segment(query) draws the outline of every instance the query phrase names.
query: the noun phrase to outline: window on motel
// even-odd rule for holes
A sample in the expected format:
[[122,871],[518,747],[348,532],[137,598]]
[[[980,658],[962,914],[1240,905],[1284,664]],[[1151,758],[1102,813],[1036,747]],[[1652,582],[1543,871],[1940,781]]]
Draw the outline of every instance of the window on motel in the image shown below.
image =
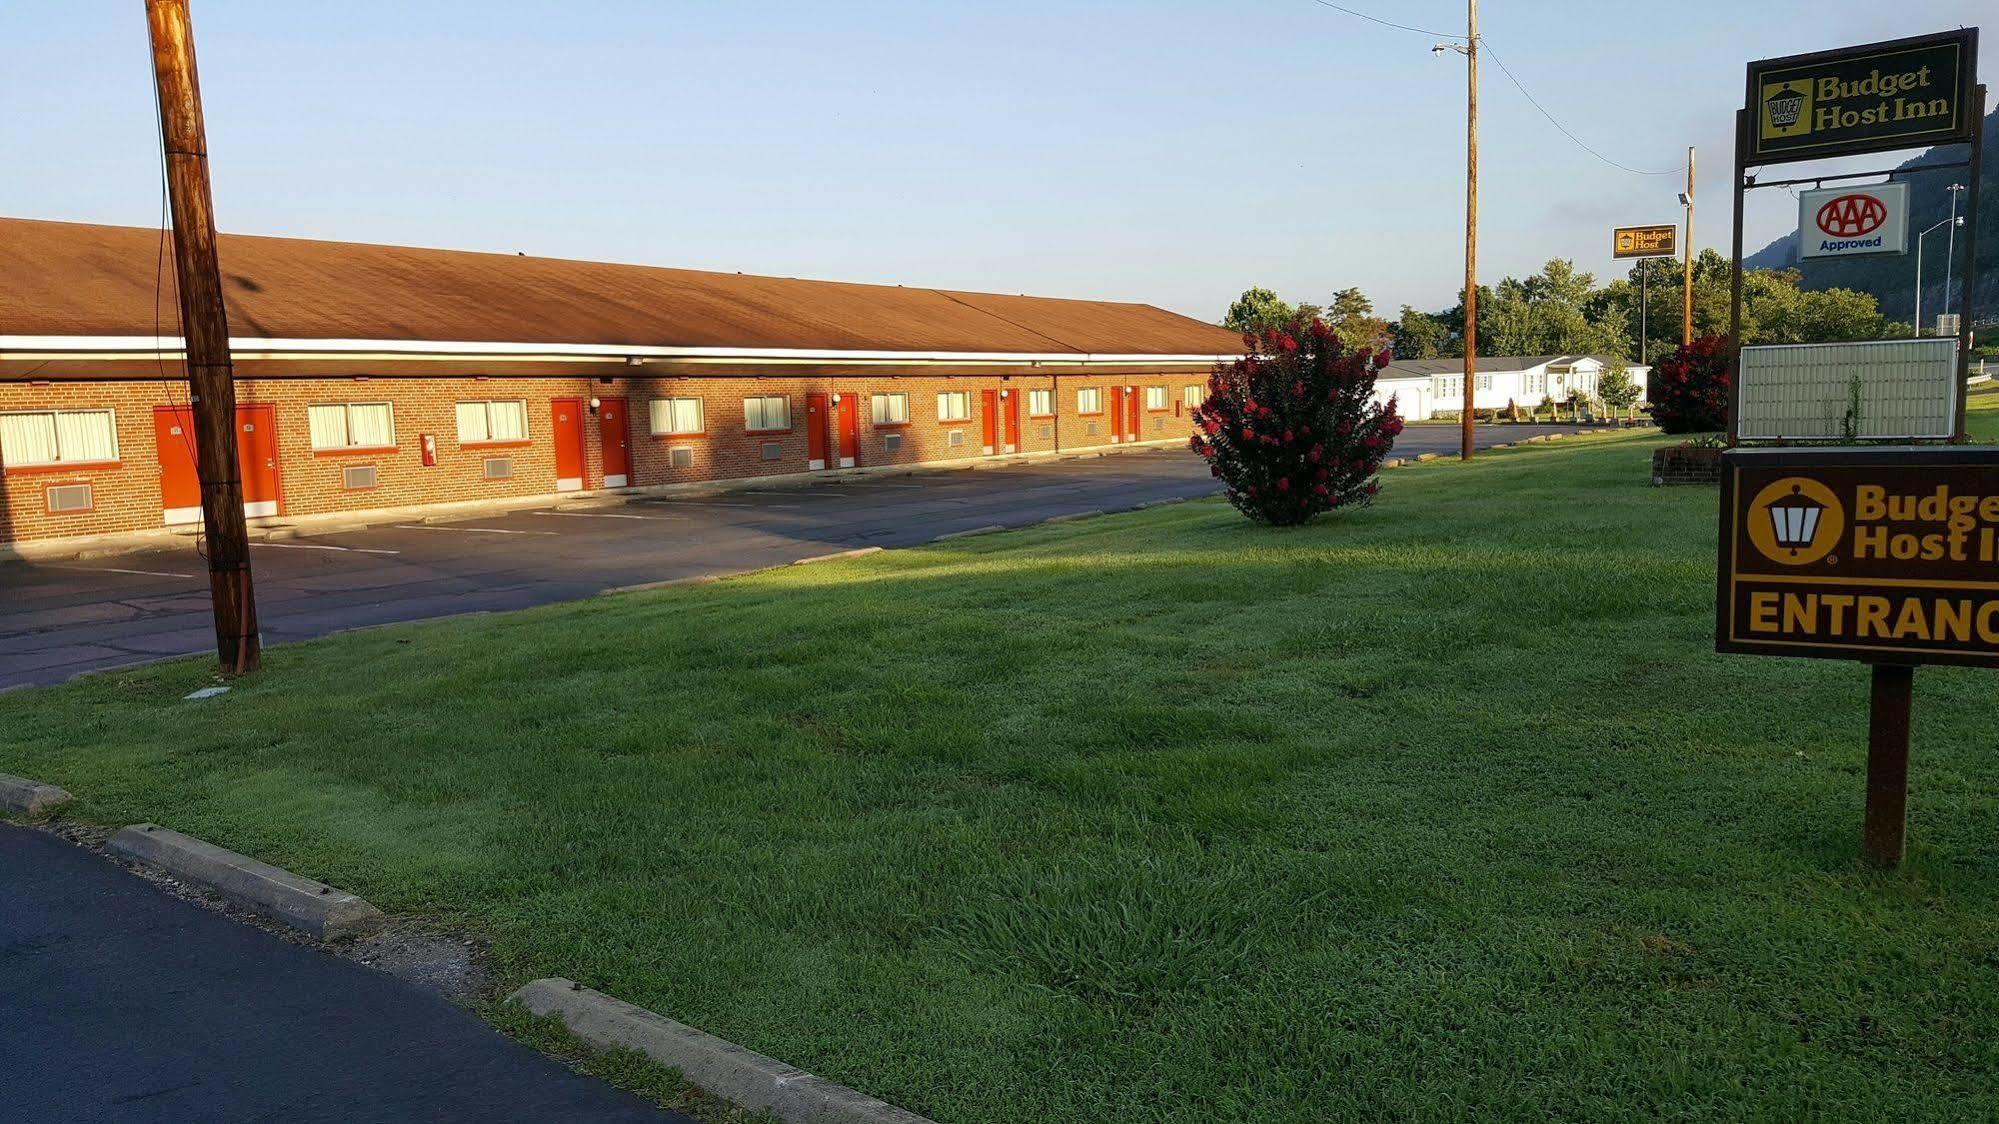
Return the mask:
[[118,461],[118,452],[114,412],[110,410],[44,411],[0,414],[0,468],[77,463],[101,463]]
[[529,439],[526,404],[523,400],[464,401],[457,404],[458,441],[463,444],[525,441]]

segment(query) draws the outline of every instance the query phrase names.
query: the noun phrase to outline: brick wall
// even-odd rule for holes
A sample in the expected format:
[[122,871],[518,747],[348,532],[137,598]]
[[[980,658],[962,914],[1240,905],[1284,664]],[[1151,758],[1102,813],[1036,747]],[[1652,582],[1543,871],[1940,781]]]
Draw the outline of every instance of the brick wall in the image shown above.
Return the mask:
[[1721,448],[1685,446],[1670,446],[1655,450],[1653,456],[1652,482],[1656,486],[1719,485],[1722,475]]
[[[1129,386],[1140,399],[1138,441],[1171,440],[1188,434],[1182,388],[1205,383],[1206,372],[1145,373],[1120,370],[1099,375],[946,377],[894,373],[865,377],[641,377],[239,378],[238,403],[271,406],[278,436],[281,515],[290,516],[554,493],[556,488],[553,400],[626,399],[631,487],[808,472],[808,395],[824,394],[828,467],[840,466],[836,395],[856,396],[856,463],[862,467],[976,459],[984,454],[985,391],[992,391],[996,410],[1019,398],[1019,453],[1110,447],[1112,387]],[[119,455],[117,463],[52,467],[0,465],[0,542],[159,528],[162,524],[161,470],[154,427],[155,409],[188,403],[184,381],[55,382],[0,382],[0,412],[48,409],[110,409],[115,412]],[[394,447],[333,451],[311,448],[310,404],[389,402],[393,411]],[[462,444],[458,439],[456,405],[485,399],[525,401],[530,439],[516,444]],[[703,401],[703,432],[690,435],[653,435],[649,422],[653,398],[696,397]],[[791,425],[776,432],[748,432],[743,399],[767,395],[787,398]],[[583,412],[586,489],[603,486],[604,460],[599,418]],[[88,512],[50,513],[50,485],[89,483],[94,505]],[[879,391],[908,394],[908,422],[875,426],[871,398]],[[939,419],[939,393],[967,394],[967,419],[950,423]],[[343,468],[373,466],[374,486],[347,488]],[[1103,410],[1089,415],[1079,411],[1078,390],[1100,389]],[[483,466],[488,457],[508,457],[512,476],[489,480]],[[1054,412],[1045,416],[1032,413],[1030,391],[1049,390]],[[1166,409],[1146,410],[1143,396],[1150,385],[1166,388]],[[435,439],[437,464],[421,464],[422,435]],[[1004,443],[1003,424],[995,419],[995,445]],[[675,449],[692,463],[673,464]]]

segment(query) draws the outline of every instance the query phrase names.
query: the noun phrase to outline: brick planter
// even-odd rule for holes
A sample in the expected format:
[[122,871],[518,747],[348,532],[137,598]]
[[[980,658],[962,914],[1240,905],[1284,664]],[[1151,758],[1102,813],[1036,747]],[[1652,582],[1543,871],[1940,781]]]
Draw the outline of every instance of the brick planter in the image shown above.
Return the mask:
[[1655,450],[1652,465],[1652,482],[1654,486],[1706,485],[1719,485],[1721,477],[1721,448],[1683,446],[1672,446]]

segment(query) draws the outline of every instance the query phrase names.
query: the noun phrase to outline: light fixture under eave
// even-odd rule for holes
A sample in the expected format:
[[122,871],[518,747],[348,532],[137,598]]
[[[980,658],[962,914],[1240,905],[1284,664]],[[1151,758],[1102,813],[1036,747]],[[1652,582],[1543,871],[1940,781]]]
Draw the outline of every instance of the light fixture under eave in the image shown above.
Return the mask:
[[645,360],[638,356],[628,356],[625,360],[625,366],[636,368],[644,366]]

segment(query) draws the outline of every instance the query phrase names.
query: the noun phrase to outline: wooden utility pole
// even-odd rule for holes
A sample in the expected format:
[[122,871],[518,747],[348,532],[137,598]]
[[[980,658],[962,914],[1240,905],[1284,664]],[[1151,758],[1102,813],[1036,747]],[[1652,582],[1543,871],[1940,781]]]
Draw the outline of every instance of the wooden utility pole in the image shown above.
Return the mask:
[[1461,460],[1470,462],[1474,455],[1474,417],[1477,333],[1476,325],[1477,305],[1476,272],[1478,199],[1477,101],[1478,91],[1478,48],[1477,0],[1468,0],[1468,25],[1466,48],[1468,83],[1467,123],[1467,197],[1465,255],[1463,402],[1461,421]]
[[1693,338],[1692,299],[1693,284],[1692,269],[1694,238],[1693,228],[1695,195],[1695,149],[1689,146],[1686,166],[1685,217],[1683,233],[1683,344],[1691,344]]
[[205,134],[187,0],[146,0],[173,226],[177,286],[189,384],[218,655],[224,670],[240,674],[259,668],[260,648],[236,439],[235,394],[217,252]]

